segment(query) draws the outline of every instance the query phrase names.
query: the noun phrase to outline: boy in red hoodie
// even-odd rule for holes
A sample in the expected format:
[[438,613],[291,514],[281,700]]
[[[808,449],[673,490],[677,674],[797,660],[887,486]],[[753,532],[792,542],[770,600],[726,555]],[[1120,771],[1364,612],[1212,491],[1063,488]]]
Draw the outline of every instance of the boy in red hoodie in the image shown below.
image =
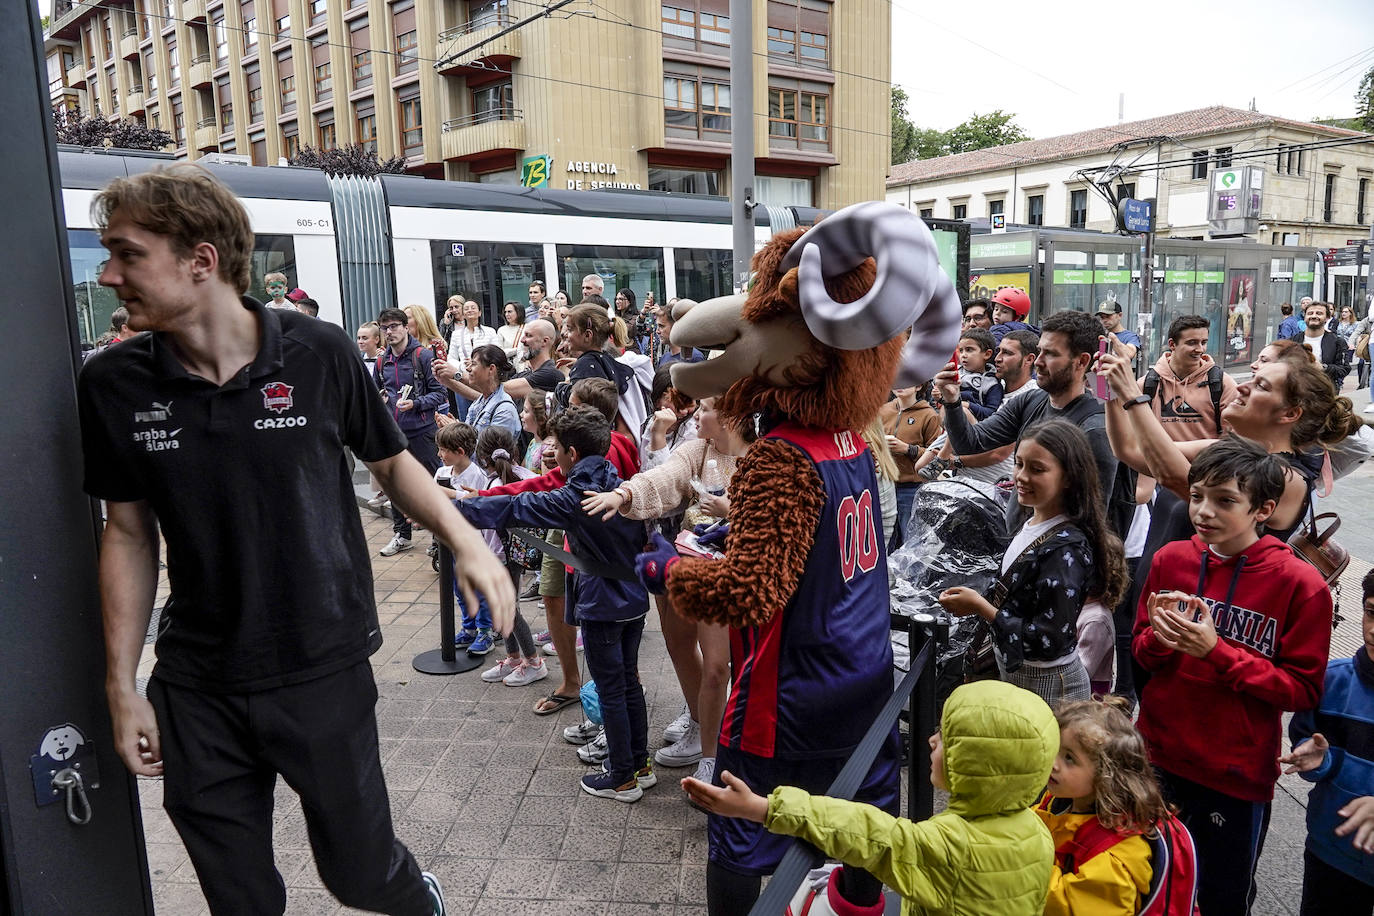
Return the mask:
[[1282,712],[1315,708],[1319,700],[1328,656],[1332,600],[1322,577],[1278,539],[1257,534],[1283,492],[1287,464],[1255,443],[1232,436],[1200,452],[1189,470],[1189,513],[1197,533],[1191,540],[1170,542],[1156,553],[1144,586],[1134,628],[1133,653],[1151,676],[1142,693],[1138,723],[1165,792],[1194,837],[1200,871],[1198,905],[1207,916],[1248,913],[1255,895],[1254,872],[1267,830],[1274,787],[1278,777]]

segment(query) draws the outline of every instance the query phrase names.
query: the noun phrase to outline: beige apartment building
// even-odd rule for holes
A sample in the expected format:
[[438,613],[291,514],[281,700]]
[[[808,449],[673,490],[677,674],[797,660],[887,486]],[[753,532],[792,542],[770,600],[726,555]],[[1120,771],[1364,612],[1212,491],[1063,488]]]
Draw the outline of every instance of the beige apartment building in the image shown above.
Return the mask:
[[651,189],[693,194],[729,194],[730,126],[740,109],[755,113],[756,200],[766,203],[834,208],[883,196],[889,149],[890,9],[886,0],[769,0],[753,4],[754,98],[733,99],[729,71],[731,28],[728,0],[576,0],[550,13],[532,0],[108,0],[92,4],[57,0],[46,43],[52,101],[117,117],[133,116],[174,134],[178,155],[192,160],[208,153],[239,154],[269,165],[307,145],[368,144],[382,156],[404,155],[409,171],[438,179],[535,184],[560,189]]

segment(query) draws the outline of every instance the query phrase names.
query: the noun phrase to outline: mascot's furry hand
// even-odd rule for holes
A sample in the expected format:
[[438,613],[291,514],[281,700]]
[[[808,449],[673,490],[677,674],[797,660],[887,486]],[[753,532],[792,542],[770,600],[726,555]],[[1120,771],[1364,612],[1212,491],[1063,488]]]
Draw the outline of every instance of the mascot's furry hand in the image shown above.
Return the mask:
[[666,590],[666,580],[670,569],[679,562],[681,558],[676,549],[661,533],[654,531],[647,550],[637,555],[635,561],[635,568],[639,578],[651,594],[664,594]]
[[702,523],[694,526],[693,534],[697,536],[699,546],[712,547],[723,550],[730,527],[729,522],[718,522],[716,523]]

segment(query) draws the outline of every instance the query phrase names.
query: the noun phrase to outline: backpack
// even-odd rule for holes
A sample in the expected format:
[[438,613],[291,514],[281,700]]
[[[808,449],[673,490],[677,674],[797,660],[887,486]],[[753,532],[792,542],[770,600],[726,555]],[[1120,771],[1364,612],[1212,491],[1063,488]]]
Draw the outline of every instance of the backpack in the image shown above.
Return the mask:
[[[1139,916],[1198,916],[1197,895],[1198,868],[1193,840],[1186,826],[1171,814],[1158,820],[1154,837],[1144,836],[1150,847],[1152,871],[1149,887],[1136,911]],[[1076,873],[1080,865],[1134,834],[1110,830],[1094,817],[1085,821],[1076,831],[1073,838],[1056,849],[1056,860],[1061,862],[1061,872]],[[1039,805],[1043,809],[1047,809],[1050,797],[1046,795]]]
[[[426,380],[427,375],[417,365],[417,355],[423,351],[429,354],[429,362],[432,367],[433,353],[429,349],[422,345],[410,351],[410,356],[413,385],[410,399],[413,400],[429,392]],[[389,348],[384,348],[378,354],[374,371],[374,378],[380,391],[385,389],[384,362]],[[417,414],[423,422],[430,418],[426,414],[432,415],[433,411],[421,411]],[[447,405],[441,405],[440,412],[448,413]],[[432,368],[428,374],[432,375]],[[420,357],[421,362],[426,361]]]
[[[1222,369],[1214,364],[1209,368],[1205,384],[1208,389],[1213,407],[1217,438],[1222,437],[1221,399],[1223,395],[1224,385],[1224,374]],[[1156,396],[1160,383],[1160,377],[1155,369],[1151,367],[1146,372],[1142,387],[1143,392],[1153,401]]]

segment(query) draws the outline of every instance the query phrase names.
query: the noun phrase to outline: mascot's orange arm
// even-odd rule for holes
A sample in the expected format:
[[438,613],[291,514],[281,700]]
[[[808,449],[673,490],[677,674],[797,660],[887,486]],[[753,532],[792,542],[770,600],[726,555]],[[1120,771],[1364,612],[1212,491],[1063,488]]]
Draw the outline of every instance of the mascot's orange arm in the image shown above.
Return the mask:
[[812,463],[793,446],[777,439],[762,439],[752,445],[731,479],[728,546],[724,560],[684,559],[674,566],[668,578],[668,592],[675,610],[689,618],[736,627],[761,625],[785,607],[795,593],[809,555],[824,502],[822,483]]

